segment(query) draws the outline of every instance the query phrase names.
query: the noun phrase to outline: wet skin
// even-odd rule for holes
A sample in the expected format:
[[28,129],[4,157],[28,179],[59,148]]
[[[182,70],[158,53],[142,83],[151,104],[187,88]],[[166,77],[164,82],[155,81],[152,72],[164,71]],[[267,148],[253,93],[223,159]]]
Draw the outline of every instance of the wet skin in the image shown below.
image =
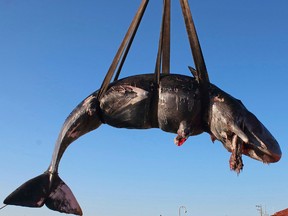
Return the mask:
[[[164,131],[177,134],[174,141],[176,145],[180,146],[191,136],[206,132],[210,134],[213,141],[219,140],[228,151],[232,153],[230,160],[230,168],[238,173],[243,169],[242,154],[266,163],[278,162],[281,157],[281,151],[278,142],[258,119],[252,113],[247,110],[240,100],[236,99],[212,84],[209,87],[209,102],[203,107],[198,83],[194,78],[177,74],[161,75],[159,87],[155,83],[154,74],[145,74],[125,78],[111,83],[104,96],[98,101],[98,90],[91,94],[76,107],[66,119],[58,136],[50,165],[45,173],[25,183],[8,196],[3,203],[7,204],[34,207],[40,207],[45,204],[48,208],[61,212],[82,215],[82,211],[76,199],[70,189],[58,176],[58,169],[61,158],[68,146],[77,139],[87,133],[98,128],[103,123],[119,128],[140,129],[159,128]],[[203,110],[208,110],[207,116],[202,114]]]

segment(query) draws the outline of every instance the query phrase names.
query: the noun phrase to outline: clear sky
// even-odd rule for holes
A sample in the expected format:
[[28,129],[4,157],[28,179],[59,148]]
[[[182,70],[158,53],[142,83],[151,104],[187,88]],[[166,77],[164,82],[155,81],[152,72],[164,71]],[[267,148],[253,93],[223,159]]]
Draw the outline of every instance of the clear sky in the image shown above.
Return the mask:
[[[173,142],[175,135],[163,132],[159,129],[141,130],[116,129],[105,125],[78,140],[67,149],[60,165],[60,176],[69,186],[78,200],[85,215],[118,216],[136,215],[143,216],[169,216],[178,215],[179,206],[185,205],[188,211],[186,215],[241,216],[258,215],[255,205],[263,205],[270,214],[288,207],[288,167],[287,146],[288,38],[288,24],[288,0],[249,0],[242,1],[220,0],[189,0],[202,47],[211,82],[243,101],[246,107],[256,115],[275,137],[281,146],[283,154],[281,161],[275,164],[266,165],[243,155],[244,169],[239,176],[234,172],[230,171],[228,162],[230,155],[219,142],[212,143],[208,134],[192,137],[181,147],[176,147]],[[130,22],[140,4],[140,0],[81,1],[77,0],[48,1],[44,0],[0,0],[0,147],[0,200],[4,200],[7,195],[27,180],[44,172],[49,165],[56,138],[65,119],[75,106],[92,92],[99,88]],[[131,51],[124,66],[121,77],[137,74],[153,72],[156,56],[161,15],[162,0],[152,0],[149,4]],[[193,64],[180,8],[179,2],[172,0],[171,72],[189,75],[188,66]],[[10,206],[0,211],[0,216],[43,216],[62,215],[46,208],[35,209]]]

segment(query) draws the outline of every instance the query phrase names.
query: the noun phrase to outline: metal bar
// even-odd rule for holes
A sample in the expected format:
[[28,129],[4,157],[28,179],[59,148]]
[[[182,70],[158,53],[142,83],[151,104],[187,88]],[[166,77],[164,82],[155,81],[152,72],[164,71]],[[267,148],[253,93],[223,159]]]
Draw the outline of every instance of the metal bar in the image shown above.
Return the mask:
[[[134,37],[133,35],[135,35],[142,18],[148,4],[149,0],[142,0],[142,2],[135,16],[132,21],[124,38],[114,58],[103,81],[100,89],[99,90],[98,96],[98,100],[100,100],[106,91],[116,69],[123,54],[124,52],[124,60],[125,60],[128,50],[126,54],[125,55],[125,50],[130,48],[132,41]],[[121,68],[124,62],[124,61],[121,64]]]

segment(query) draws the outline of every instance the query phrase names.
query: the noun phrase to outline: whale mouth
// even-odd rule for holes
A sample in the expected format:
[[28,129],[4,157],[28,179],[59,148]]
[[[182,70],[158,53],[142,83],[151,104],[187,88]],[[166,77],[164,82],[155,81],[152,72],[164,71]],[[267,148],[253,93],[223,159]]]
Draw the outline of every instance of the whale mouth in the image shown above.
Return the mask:
[[219,140],[228,151],[232,153],[230,160],[230,168],[238,172],[243,169],[243,164],[241,156],[243,154],[257,160],[267,163],[273,163],[279,161],[282,155],[280,147],[276,140],[263,124],[259,121],[255,115],[248,111],[241,101],[236,99],[213,85],[215,95],[211,97],[210,132],[213,140]]

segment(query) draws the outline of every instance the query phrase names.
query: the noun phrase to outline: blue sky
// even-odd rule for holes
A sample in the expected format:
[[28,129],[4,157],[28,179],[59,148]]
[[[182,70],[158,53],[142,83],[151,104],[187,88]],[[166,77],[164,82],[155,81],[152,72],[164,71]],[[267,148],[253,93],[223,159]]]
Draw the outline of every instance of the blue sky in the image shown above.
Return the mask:
[[[219,87],[242,100],[246,107],[256,115],[275,137],[281,146],[283,155],[281,161],[275,164],[266,165],[244,156],[244,171],[239,175],[230,171],[228,162],[230,155],[219,142],[212,143],[208,134],[192,137],[181,147],[176,147],[173,142],[174,134],[165,133],[158,129],[144,130],[116,129],[105,125],[78,140],[67,149],[60,165],[60,176],[69,185],[79,202],[85,215],[118,216],[137,215],[144,216],[159,215],[168,216],[177,215],[179,206],[185,205],[189,215],[237,216],[258,214],[255,205],[262,204],[270,214],[288,207],[287,194],[288,165],[287,150],[287,111],[288,25],[287,0],[268,1],[264,0],[237,1],[189,0],[211,81]],[[1,0],[0,5],[0,111],[1,151],[0,200],[4,200],[7,195],[27,180],[45,171],[50,161],[55,141],[62,124],[72,109],[88,95],[99,88],[130,22],[140,4],[140,0],[136,1],[90,1],[63,0],[59,1],[13,0]],[[155,63],[161,15],[162,0],[150,2],[131,51],[124,66],[121,77],[137,74],[153,72]],[[187,65],[193,65],[191,54],[178,1],[173,1],[172,7],[171,72],[189,75]],[[45,208],[35,209],[10,206],[0,211],[0,216],[35,215],[51,216],[61,214]]]

